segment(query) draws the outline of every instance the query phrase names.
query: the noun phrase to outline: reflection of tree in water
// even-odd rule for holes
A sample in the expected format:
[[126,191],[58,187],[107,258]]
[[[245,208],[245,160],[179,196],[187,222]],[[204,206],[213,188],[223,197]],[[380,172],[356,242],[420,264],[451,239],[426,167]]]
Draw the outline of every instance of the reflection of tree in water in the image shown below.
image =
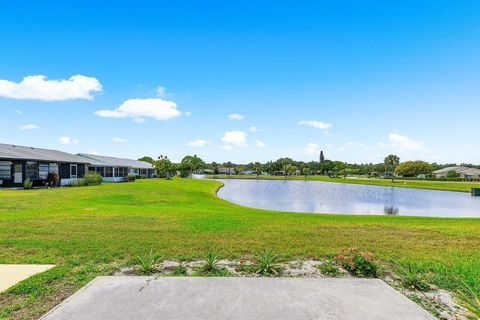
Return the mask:
[[384,206],[384,213],[388,215],[397,215],[399,213],[399,209],[397,207],[391,206]]

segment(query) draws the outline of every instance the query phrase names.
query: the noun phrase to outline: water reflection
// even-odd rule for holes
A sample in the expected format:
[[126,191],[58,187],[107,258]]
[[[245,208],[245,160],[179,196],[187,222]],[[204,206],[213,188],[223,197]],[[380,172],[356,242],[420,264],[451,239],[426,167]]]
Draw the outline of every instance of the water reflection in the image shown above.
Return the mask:
[[235,180],[222,180],[226,185],[219,191],[218,196],[224,199],[241,205],[258,208],[285,211],[323,213],[370,214],[405,215],[448,217],[480,217],[480,197],[473,197],[466,193],[405,188],[400,188],[360,185],[314,181],[299,181],[251,180]]

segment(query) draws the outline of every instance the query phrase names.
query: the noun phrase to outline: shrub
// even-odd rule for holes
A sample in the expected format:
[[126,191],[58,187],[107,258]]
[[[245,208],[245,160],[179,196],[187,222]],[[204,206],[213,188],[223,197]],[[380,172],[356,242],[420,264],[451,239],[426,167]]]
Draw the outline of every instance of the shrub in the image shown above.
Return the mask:
[[129,175],[126,177],[128,183],[129,182],[133,182],[135,181],[137,177],[134,175]]
[[50,187],[58,187],[60,183],[59,177],[57,173],[51,172],[47,174],[46,185]]
[[214,273],[218,271],[219,271],[218,263],[220,260],[218,256],[212,253],[210,253],[203,257],[205,262],[201,269],[202,272],[205,273]]
[[342,266],[342,267],[353,275],[363,277],[377,277],[378,273],[378,267],[374,260],[373,254],[369,252],[359,252],[355,247],[350,249],[342,252],[334,258],[334,261]]
[[99,185],[102,183],[103,179],[103,177],[98,173],[90,171],[91,172],[87,172],[83,178],[80,180],[83,180],[84,185],[89,186]]
[[27,178],[24,182],[23,185],[24,189],[32,189],[33,187],[33,181]]
[[85,184],[85,180],[83,179],[77,179],[70,181],[69,186],[72,187],[79,187],[87,185]]
[[318,266],[318,268],[322,274],[324,274],[331,277],[337,277],[341,275],[341,273],[338,267],[333,263],[332,259],[329,259],[322,264]]
[[402,267],[401,282],[403,287],[410,290],[427,291],[431,290],[429,284],[425,281],[423,276],[420,272],[420,270],[417,266],[412,263],[408,263],[406,267]]
[[155,270],[155,264],[160,258],[161,257],[157,254],[153,253],[152,249],[149,253],[150,254],[138,256],[138,260],[140,268],[140,273],[147,275],[152,274]]
[[263,251],[258,252],[255,258],[256,260],[256,273],[260,274],[264,276],[278,275],[280,271],[280,266],[278,263],[280,256],[276,254],[271,250],[264,249]]
[[471,319],[480,319],[480,296],[467,284],[464,281],[462,290],[458,290],[458,298],[460,305],[470,312],[472,316]]

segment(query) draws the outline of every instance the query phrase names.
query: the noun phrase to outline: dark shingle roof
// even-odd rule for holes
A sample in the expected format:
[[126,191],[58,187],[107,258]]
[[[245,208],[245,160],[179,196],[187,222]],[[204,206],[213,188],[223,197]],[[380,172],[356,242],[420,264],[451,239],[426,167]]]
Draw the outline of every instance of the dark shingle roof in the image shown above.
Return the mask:
[[47,149],[22,146],[7,144],[0,144],[0,159],[17,160],[31,160],[40,161],[57,162],[80,163],[89,163],[88,159],[64,152],[56,150]]

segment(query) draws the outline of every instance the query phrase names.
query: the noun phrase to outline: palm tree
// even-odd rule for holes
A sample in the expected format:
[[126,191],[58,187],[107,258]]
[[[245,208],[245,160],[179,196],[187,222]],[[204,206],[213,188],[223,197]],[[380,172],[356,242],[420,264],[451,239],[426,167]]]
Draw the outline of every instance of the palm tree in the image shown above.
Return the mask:
[[307,180],[307,174],[308,174],[310,170],[309,166],[305,165],[302,167],[302,171],[304,175],[305,180]]
[[384,160],[385,167],[387,170],[387,168],[391,169],[392,173],[392,182],[394,182],[395,174],[394,176],[395,170],[395,168],[399,165],[400,161],[400,159],[397,155],[389,154]]
[[259,173],[261,169],[261,164],[259,162],[255,162],[254,165],[256,173],[257,179],[258,181],[259,177]]
[[228,178],[230,179],[231,172],[231,168],[233,165],[233,163],[229,161],[229,162],[226,163],[226,165],[228,169]]

